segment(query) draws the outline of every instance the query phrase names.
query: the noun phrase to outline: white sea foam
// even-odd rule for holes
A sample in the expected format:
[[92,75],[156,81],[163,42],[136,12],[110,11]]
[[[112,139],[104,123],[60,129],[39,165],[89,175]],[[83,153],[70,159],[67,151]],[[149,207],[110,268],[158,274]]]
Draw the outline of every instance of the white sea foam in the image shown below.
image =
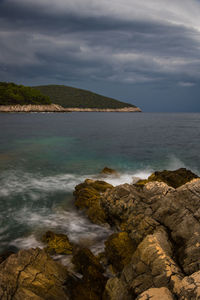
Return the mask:
[[98,252],[102,249],[103,245],[103,241],[110,235],[112,231],[108,228],[93,224],[84,216],[80,213],[76,211],[68,211],[58,210],[52,213],[45,209],[32,213],[28,208],[24,208],[17,213],[14,218],[19,223],[28,225],[32,228],[34,232],[29,236],[16,239],[9,244],[18,248],[43,247],[43,245],[41,242],[41,237],[47,230],[51,230],[56,232],[61,233],[67,234],[70,240],[75,243],[89,246],[94,252]]
[[1,176],[1,182],[0,197],[6,197],[19,194],[26,195],[27,193],[33,201],[41,198],[41,194],[49,194],[53,192],[72,192],[77,184],[83,182],[86,178],[99,179],[105,180],[115,186],[120,184],[127,183],[132,183],[134,177],[146,178],[152,173],[149,171],[138,171],[131,174],[122,173],[119,177],[101,177],[91,174],[86,175],[70,174],[60,174],[53,176],[43,176],[43,177],[39,174],[24,173],[14,171],[16,172],[5,172]]

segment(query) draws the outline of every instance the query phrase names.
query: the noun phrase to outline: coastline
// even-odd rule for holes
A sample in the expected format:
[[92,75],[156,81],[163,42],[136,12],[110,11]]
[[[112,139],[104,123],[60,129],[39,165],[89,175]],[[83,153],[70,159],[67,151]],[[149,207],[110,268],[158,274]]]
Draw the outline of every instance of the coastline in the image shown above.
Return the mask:
[[[77,244],[70,240],[66,234],[53,232],[49,230],[40,238],[44,244],[44,248],[29,249],[21,250],[16,253],[8,251],[0,255],[0,299],[30,299],[30,294],[32,299],[97,300],[137,300],[158,299],[169,300],[180,299],[191,300],[199,299],[200,295],[199,285],[200,281],[199,259],[200,255],[199,249],[200,241],[199,237],[200,229],[199,218],[200,178],[189,170],[183,168],[173,171],[158,171],[151,174],[147,180],[140,180],[130,184],[122,184],[115,187],[105,181],[88,179],[76,186],[73,194],[75,207],[83,211],[92,222],[116,230],[106,239],[104,251],[96,255],[85,245]],[[116,171],[107,167],[102,170],[106,180],[111,176],[119,176]],[[56,255],[68,257],[71,265],[60,264],[59,259],[55,259]]]
[[142,112],[141,108],[135,107],[125,107],[123,108],[111,109],[87,108],[65,108],[59,105],[55,104],[50,104],[52,105],[0,105],[0,112],[8,113],[17,112],[44,112]]

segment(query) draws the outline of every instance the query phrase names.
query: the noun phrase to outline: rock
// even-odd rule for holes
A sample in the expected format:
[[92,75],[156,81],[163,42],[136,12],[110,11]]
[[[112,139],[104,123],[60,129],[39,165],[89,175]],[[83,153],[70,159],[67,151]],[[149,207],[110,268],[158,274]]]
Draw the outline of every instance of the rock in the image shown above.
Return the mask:
[[38,249],[20,250],[17,254],[13,254],[6,259],[0,266],[0,299],[5,300],[11,299],[16,300],[22,300],[20,299],[28,300],[32,299],[37,300],[49,299],[54,300],[60,299],[65,300],[69,300],[67,289],[66,291],[65,282],[68,277],[68,273],[66,268],[54,261],[42,250],[37,248]]
[[159,288],[164,286],[167,287],[171,287],[172,284],[171,279],[172,275],[177,278],[177,282],[183,279],[183,275],[181,271],[176,263],[172,258],[172,246],[168,240],[168,234],[163,230],[159,230],[152,235],[148,235],[139,245],[132,257],[131,263],[125,267],[122,273],[122,280],[130,285],[135,294],[138,295],[150,288],[154,287]]
[[106,167],[104,167],[102,171],[101,170],[100,174],[107,175],[111,175],[118,176],[119,174],[116,170]]
[[102,299],[102,295],[104,290],[107,279],[105,278],[103,274],[104,270],[98,260],[92,253],[89,249],[85,248],[81,248],[83,249],[80,249],[74,254],[72,262],[73,262],[78,272],[82,274],[83,276],[82,280],[74,284],[72,292],[72,298],[78,300],[89,300],[89,299],[93,300],[97,299],[98,300]]
[[42,239],[42,241],[48,244],[48,245],[45,249],[48,253],[53,254],[72,254],[72,251],[73,247],[68,238],[67,235],[61,234],[57,234],[50,231],[49,231],[45,233]]
[[135,247],[134,243],[129,237],[127,232],[118,232],[120,233],[115,233],[111,235],[105,243],[105,253],[108,260],[113,266],[113,267],[116,272],[121,271],[125,265],[129,263],[132,256],[136,248]]
[[193,179],[198,178],[198,176],[189,170],[188,170],[184,168],[180,168],[180,169],[173,171],[163,170],[165,171],[158,171],[149,176],[147,180],[139,180],[136,184],[140,186],[142,186],[149,182],[154,181],[159,181],[164,182],[170,186],[174,187],[172,188],[177,188],[192,180]]
[[127,285],[126,285],[116,277],[112,278],[110,278],[107,282],[103,296],[103,300],[131,300],[133,299],[130,292],[129,293],[128,289]]
[[179,296],[179,299],[193,300],[200,299],[200,271],[194,273],[190,276],[184,278],[181,283],[177,284],[176,282],[175,284],[176,292]]
[[[168,239],[172,241],[174,249],[174,255],[176,258],[177,264],[181,266],[185,275],[190,275],[199,270],[200,252],[199,248],[200,242],[200,179],[194,179],[180,187],[175,189],[162,182],[148,182],[142,189],[136,185],[129,185],[127,184],[116,187],[109,191],[106,191],[101,198],[101,205],[112,223],[119,229],[127,231],[130,237],[134,242],[136,246],[148,235],[153,233],[163,227],[168,235]],[[120,198],[118,192],[123,188],[128,191],[126,195]]]
[[163,287],[161,288],[152,288],[146,291],[139,296],[138,296],[136,300],[149,300],[147,299],[156,300],[173,300],[175,299],[172,294],[167,288]]
[[81,273],[82,274],[86,274],[88,270],[88,267],[93,267],[91,268],[96,269],[101,273],[105,272],[104,271],[97,257],[87,248],[79,248],[73,256],[72,263],[76,266],[77,272]]
[[103,181],[95,181],[86,179],[84,183],[77,185],[75,188],[74,197],[75,195],[75,205],[80,209],[85,209],[88,217],[91,221],[98,224],[102,224],[107,223],[107,217],[100,203],[101,194],[105,192],[108,188],[109,189],[113,188],[113,186]]

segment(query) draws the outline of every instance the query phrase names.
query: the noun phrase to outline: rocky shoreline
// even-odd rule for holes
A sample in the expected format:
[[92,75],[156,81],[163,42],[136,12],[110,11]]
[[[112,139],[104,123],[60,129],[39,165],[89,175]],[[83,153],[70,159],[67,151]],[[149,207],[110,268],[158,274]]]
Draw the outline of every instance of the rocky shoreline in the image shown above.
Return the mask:
[[[181,169],[174,171],[155,172],[146,180],[140,180],[133,184],[125,184],[114,187],[104,181],[87,179],[76,187],[74,192],[75,204],[77,208],[83,210],[90,220],[95,223],[111,227],[114,232],[106,241],[104,251],[96,256],[87,248],[71,243],[66,235],[59,233],[47,232],[42,239],[47,246],[43,249],[35,249],[23,250],[13,254],[9,253],[0,255],[0,299],[12,299],[16,300],[25,299],[32,299],[39,300],[44,299],[101,300],[149,300],[170,300],[174,299],[187,300],[193,300],[200,299],[200,178],[189,170]],[[72,269],[62,265],[53,259],[55,254],[70,256],[73,265]],[[117,176],[119,175],[109,168],[105,168],[105,181],[108,175]]]
[[137,107],[127,107],[115,109],[108,109],[88,108],[65,108],[59,105],[55,104],[51,104],[49,105],[0,105],[0,112],[10,113],[15,112],[141,112],[141,109]]

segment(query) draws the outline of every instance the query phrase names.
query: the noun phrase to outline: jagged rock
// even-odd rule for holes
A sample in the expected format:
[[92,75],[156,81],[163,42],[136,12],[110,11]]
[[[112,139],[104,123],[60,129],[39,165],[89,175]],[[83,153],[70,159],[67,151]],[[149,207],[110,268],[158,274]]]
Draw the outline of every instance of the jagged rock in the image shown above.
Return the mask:
[[42,238],[42,241],[48,244],[48,245],[45,249],[48,253],[53,254],[72,254],[73,246],[69,241],[67,235],[61,234],[57,234],[51,231],[49,231],[45,233]]
[[200,180],[198,177],[175,189],[163,182],[155,181],[147,182],[142,188],[137,185],[130,185],[126,184],[116,187],[109,191],[106,191],[101,198],[101,205],[112,222],[118,229],[126,231],[134,242],[136,249],[129,264],[125,265],[118,282],[119,286],[127,286],[127,289],[133,292],[133,300],[135,294],[138,296],[149,289],[167,287],[176,298],[187,300],[200,298],[199,268],[200,254]]
[[102,299],[102,295],[104,290],[107,279],[105,278],[103,274],[104,270],[98,260],[92,253],[89,249],[85,248],[81,248],[83,249],[76,250],[78,251],[74,254],[72,262],[73,262],[78,272],[82,274],[83,276],[82,280],[77,282],[73,285],[72,292],[72,299],[77,300],[98,300]]
[[107,189],[111,189],[113,186],[103,181],[95,181],[86,179],[84,183],[77,185],[75,188],[74,197],[75,195],[75,205],[80,209],[85,209],[88,217],[92,222],[99,224],[107,223],[107,217],[100,203],[101,194],[105,192]]
[[[185,275],[189,275],[199,270],[200,252],[199,248],[200,242],[200,179],[195,179],[176,189],[175,189],[162,182],[148,182],[142,189],[136,185],[129,185],[127,184],[116,187],[109,191],[106,191],[101,198],[101,204],[103,208],[113,224],[118,228],[127,231],[134,242],[137,245],[148,235],[153,233],[163,227],[167,231],[168,237],[172,242],[174,249],[174,255],[178,264],[182,268]],[[124,197],[119,197],[118,191],[121,191],[122,188],[128,191]]]
[[174,298],[172,294],[167,288],[163,287],[161,288],[152,288],[146,291],[139,296],[138,296],[136,300],[150,300],[148,299],[155,300],[174,300]]
[[69,299],[65,286],[65,282],[68,277],[68,273],[66,268],[54,261],[42,250],[37,248],[38,249],[20,250],[17,254],[13,254],[6,259],[0,266],[0,300],[7,300],[11,299],[16,300],[28,300],[32,299],[37,300],[49,299],[54,300],[60,299],[65,300]]
[[147,180],[139,180],[136,184],[141,186],[144,185],[149,182],[154,181],[159,181],[164,182],[170,186],[174,187],[172,188],[177,188],[192,180],[193,179],[198,178],[198,176],[189,170],[188,170],[184,168],[180,168],[180,169],[173,171],[163,170],[165,171],[158,171],[149,176]]
[[126,264],[129,263],[132,256],[135,250],[135,246],[133,242],[129,237],[127,232],[118,232],[120,233],[115,233],[111,235],[105,243],[105,253],[108,260],[113,266],[113,267],[116,272],[121,271]]
[[107,282],[103,296],[103,300],[131,300],[133,299],[132,296],[128,290],[128,286],[126,285],[120,280],[116,277],[112,278],[110,278]]
[[172,285],[171,280],[172,275],[176,276],[177,280],[182,280],[183,276],[179,268],[176,263],[172,258],[173,254],[172,246],[168,239],[167,233],[163,229],[156,232],[152,235],[148,235],[139,245],[132,257],[131,263],[125,267],[122,273],[121,277],[123,281],[128,283],[131,287],[137,296],[138,295],[150,288],[155,287],[159,288],[164,286],[169,287]]

